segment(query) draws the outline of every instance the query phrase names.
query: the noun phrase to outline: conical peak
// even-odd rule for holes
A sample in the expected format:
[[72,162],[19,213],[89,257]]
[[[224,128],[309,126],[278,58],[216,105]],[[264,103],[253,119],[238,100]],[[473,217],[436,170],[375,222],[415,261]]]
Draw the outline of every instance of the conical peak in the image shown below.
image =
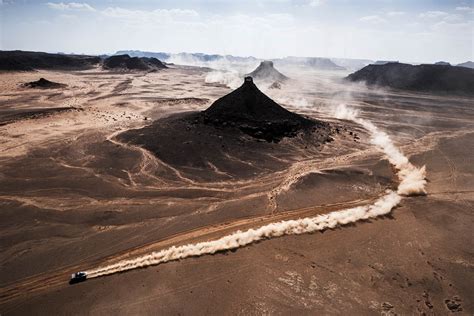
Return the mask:
[[313,122],[295,113],[290,112],[278,104],[259,90],[257,86],[254,84],[252,76],[246,76],[242,86],[217,100],[207,109],[202,114],[204,123],[222,127],[227,126],[234,128],[238,128],[243,132],[254,137],[277,142],[283,137],[296,135],[297,131],[303,128],[314,126]]
[[258,89],[254,82],[253,83],[253,78],[250,76],[246,76],[242,85],[241,84],[241,88],[254,90],[258,90]]
[[246,76],[243,83],[240,87],[228,94],[217,100],[207,109],[204,112],[209,119],[217,119],[220,121],[231,121],[235,122],[249,121],[260,122],[267,121],[300,120],[299,116],[286,110],[258,89],[251,76]]
[[262,61],[258,67],[253,71],[246,76],[251,76],[254,80],[261,81],[261,80],[270,81],[283,81],[289,78],[282,74],[277,70],[274,67],[273,61]]
[[273,61],[262,61],[260,65],[263,66],[268,67],[272,67],[273,69]]

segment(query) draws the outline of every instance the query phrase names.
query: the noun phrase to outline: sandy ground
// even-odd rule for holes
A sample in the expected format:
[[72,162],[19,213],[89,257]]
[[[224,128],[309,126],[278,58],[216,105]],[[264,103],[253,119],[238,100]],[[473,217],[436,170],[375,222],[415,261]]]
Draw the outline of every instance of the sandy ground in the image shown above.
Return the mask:
[[[343,126],[348,130],[335,136],[335,140],[315,150],[299,151],[296,156],[272,155],[272,168],[251,161],[252,172],[244,177],[224,173],[212,164],[199,168],[187,168],[135,146],[121,142],[116,136],[124,131],[142,127],[170,114],[204,109],[230,90],[222,85],[205,83],[205,70],[178,67],[153,73],[112,73],[104,71],[12,73],[0,74],[0,188],[0,234],[1,238],[0,313],[5,315],[36,314],[277,314],[354,313],[358,314],[473,313],[473,265],[474,133],[473,99],[372,90],[334,83],[335,73],[285,73],[296,79],[279,90],[263,90],[289,109]],[[171,246],[220,237],[231,232],[283,219],[297,218],[368,203],[397,185],[393,170],[381,154],[370,145],[367,132],[353,123],[337,121],[324,113],[324,109],[342,102],[359,109],[363,116],[388,132],[414,164],[428,167],[428,196],[405,198],[391,216],[321,233],[273,239],[230,252],[179,261],[91,280],[71,286],[67,284],[70,273]],[[24,89],[19,84],[40,78],[67,84],[67,88],[50,90]],[[237,166],[251,163],[235,156],[228,156]],[[291,141],[276,148],[291,147]]]

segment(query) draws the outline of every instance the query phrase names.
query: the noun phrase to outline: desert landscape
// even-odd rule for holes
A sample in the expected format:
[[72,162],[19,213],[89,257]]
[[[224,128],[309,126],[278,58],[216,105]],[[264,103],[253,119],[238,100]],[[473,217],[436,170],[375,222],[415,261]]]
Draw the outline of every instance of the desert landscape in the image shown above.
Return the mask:
[[[264,92],[291,111],[322,123],[311,136],[299,134],[273,142],[219,126],[185,121],[233,90],[219,83],[206,83],[207,68],[174,65],[156,72],[103,70],[99,67],[77,71],[8,72],[1,75],[2,94],[1,159],[2,286],[1,311],[6,314],[90,313],[94,314],[191,313],[204,314],[224,312],[234,314],[297,313],[439,313],[472,311],[472,236],[473,171],[472,160],[474,117],[471,97],[440,95],[376,89],[339,80],[342,74],[287,71],[289,78],[277,89],[261,86]],[[370,204],[398,187],[397,173],[384,152],[371,142],[372,134],[362,123],[345,116],[343,110],[358,111],[357,117],[384,130],[415,167],[426,166],[426,194],[404,197],[389,214],[307,234],[274,238],[231,249],[91,279],[84,283],[68,285],[69,274],[78,271],[89,271],[173,247],[218,239],[235,232]],[[41,77],[62,84],[48,89],[24,86]]]
[[358,7],[331,1],[213,3],[206,1],[166,3],[101,1],[36,3],[1,0],[2,36],[0,47],[0,315],[474,315],[474,65],[472,60],[472,7],[463,3],[373,4],[358,3]]

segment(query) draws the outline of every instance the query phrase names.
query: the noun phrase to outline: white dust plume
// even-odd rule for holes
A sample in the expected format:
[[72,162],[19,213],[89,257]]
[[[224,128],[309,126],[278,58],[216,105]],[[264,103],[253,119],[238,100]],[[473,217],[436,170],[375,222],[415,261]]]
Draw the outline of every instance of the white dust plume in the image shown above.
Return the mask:
[[239,87],[242,83],[242,77],[239,73],[235,71],[215,70],[208,73],[205,78],[205,82],[208,83],[216,83],[225,85],[231,89],[235,89]]
[[358,111],[350,108],[343,104],[339,104],[335,109],[333,114],[336,118],[341,119],[351,120],[361,125],[371,133],[371,143],[380,148],[385,154],[392,165],[398,170],[397,174],[400,180],[400,183],[397,190],[398,194],[409,196],[409,195],[426,194],[425,187],[426,182],[425,178],[426,174],[425,166],[418,168],[412,165],[407,158],[394,144],[388,135],[368,120],[359,117]]
[[360,220],[372,218],[379,216],[388,214],[400,201],[401,197],[393,191],[389,191],[386,195],[379,199],[372,205],[357,207],[329,213],[324,215],[319,215],[315,217],[283,221],[266,225],[256,229],[250,229],[246,231],[238,231],[234,233],[215,240],[180,246],[173,246],[167,249],[146,255],[134,259],[119,261],[121,262],[93,270],[87,271],[89,278],[93,278],[124,271],[154,265],[184,258],[209,254],[213,254],[217,252],[242,247],[260,240],[287,235],[294,235],[314,232],[347,224]]
[[360,118],[357,111],[351,109],[344,105],[339,105],[333,113],[337,118],[352,120],[364,126],[371,134],[373,143],[386,154],[390,162],[398,171],[398,176],[401,181],[396,192],[390,191],[385,195],[372,204],[333,212],[322,215],[294,220],[290,220],[273,223],[245,231],[239,231],[215,240],[179,246],[175,246],[132,259],[120,261],[120,262],[88,271],[88,277],[92,278],[163,263],[184,258],[204,255],[241,247],[265,239],[287,235],[294,235],[319,231],[335,227],[339,225],[344,225],[358,221],[388,214],[402,199],[401,195],[420,194],[425,193],[425,168],[415,168],[393,143],[385,132],[381,131],[370,121]]
[[259,61],[252,59],[237,59],[224,56],[209,60],[204,60],[191,54],[183,53],[171,55],[167,62],[179,65],[184,65],[210,68],[211,70],[205,77],[205,83],[215,83],[222,84],[232,89],[238,88],[242,83],[244,77],[251,69],[255,68]]

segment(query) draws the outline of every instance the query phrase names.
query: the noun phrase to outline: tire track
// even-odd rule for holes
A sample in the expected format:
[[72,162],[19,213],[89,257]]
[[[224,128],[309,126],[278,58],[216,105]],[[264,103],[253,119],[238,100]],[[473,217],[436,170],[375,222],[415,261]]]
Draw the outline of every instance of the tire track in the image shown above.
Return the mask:
[[83,270],[137,256],[153,251],[164,249],[172,245],[180,245],[192,242],[205,241],[238,229],[246,229],[259,226],[276,221],[293,219],[320,214],[348,207],[353,207],[370,203],[377,199],[378,197],[366,200],[356,200],[351,202],[337,203],[315,207],[307,207],[279,213],[274,215],[267,215],[245,218],[230,222],[198,228],[170,236],[166,238],[120,252],[115,255],[101,259],[93,260],[83,264],[77,265],[69,265],[55,271],[42,273],[22,280],[13,284],[10,284],[0,289],[0,305],[4,305],[22,298],[35,296],[46,291],[50,291],[67,286],[70,274],[76,271]]

